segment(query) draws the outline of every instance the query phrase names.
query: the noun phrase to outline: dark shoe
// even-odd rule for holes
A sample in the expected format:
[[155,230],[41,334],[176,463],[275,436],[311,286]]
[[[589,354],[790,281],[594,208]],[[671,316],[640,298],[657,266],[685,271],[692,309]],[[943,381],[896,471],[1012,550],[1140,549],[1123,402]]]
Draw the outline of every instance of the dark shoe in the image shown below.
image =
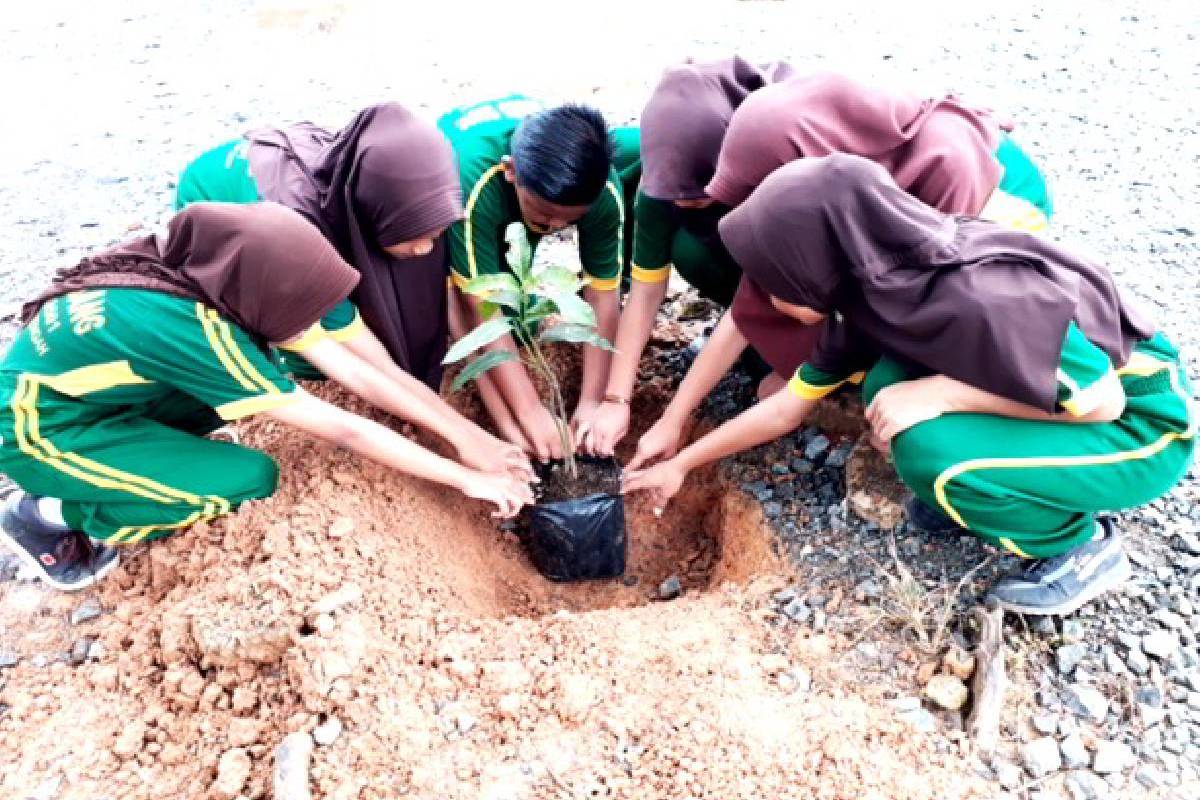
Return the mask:
[[1031,615],[1067,615],[1104,593],[1121,585],[1130,576],[1131,566],[1125,554],[1115,522],[1110,518],[1101,518],[1099,522],[1103,535],[1059,556],[1027,562],[1020,571],[999,580],[991,589],[987,599],[997,601],[1006,611]]
[[953,519],[914,496],[907,501],[904,507],[907,520],[914,527],[929,533],[942,534],[965,532],[967,529],[957,523]]
[[118,550],[93,542],[84,533],[46,521],[37,510],[37,498],[20,490],[10,495],[0,515],[0,540],[9,546],[23,562],[33,568],[47,584],[64,591],[75,591],[93,585],[119,564]]

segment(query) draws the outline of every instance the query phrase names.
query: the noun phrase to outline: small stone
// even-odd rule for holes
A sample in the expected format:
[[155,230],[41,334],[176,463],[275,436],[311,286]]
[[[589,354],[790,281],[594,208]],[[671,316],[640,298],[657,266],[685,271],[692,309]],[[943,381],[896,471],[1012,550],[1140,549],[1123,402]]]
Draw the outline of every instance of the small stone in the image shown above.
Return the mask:
[[344,606],[358,602],[363,597],[363,591],[357,584],[349,583],[326,595],[317,601],[312,608],[313,614],[330,614]]
[[337,717],[331,716],[325,722],[314,729],[312,735],[316,743],[323,746],[327,746],[332,745],[340,735],[343,729],[343,725]]
[[1058,730],[1058,717],[1052,714],[1037,714],[1032,719],[1032,724],[1035,730],[1044,735],[1054,735]]
[[477,720],[475,716],[465,711],[460,711],[454,718],[455,727],[460,735],[465,736],[477,725]]
[[1150,663],[1144,652],[1139,648],[1130,651],[1125,661],[1126,665],[1134,675],[1143,676],[1149,672],[1150,667]]
[[1041,636],[1051,636],[1057,633],[1053,617],[1049,616],[1040,616],[1036,618],[1031,627],[1033,632]]
[[103,664],[95,667],[92,671],[90,677],[93,686],[99,689],[111,690],[116,688],[118,683],[118,670],[116,666],[112,664]]
[[682,592],[681,580],[677,575],[673,575],[662,581],[658,589],[658,595],[661,600],[671,600],[680,596]]
[[798,598],[794,598],[783,607],[782,613],[794,622],[802,623],[807,621],[812,615],[812,611],[803,601]]
[[946,672],[964,681],[968,680],[974,672],[976,664],[975,657],[959,646],[952,646],[943,657],[943,667]]
[[1055,656],[1057,667],[1060,673],[1064,675],[1070,675],[1087,654],[1088,650],[1087,645],[1082,643],[1061,646],[1055,650]]
[[1078,770],[1069,774],[1065,781],[1065,785],[1073,800],[1100,800],[1109,796],[1108,787],[1101,778],[1085,770]]
[[811,462],[819,462],[828,452],[830,448],[830,441],[824,434],[818,434],[805,446],[804,455],[807,460]]
[[1064,765],[1070,769],[1075,769],[1087,767],[1091,761],[1091,757],[1083,742],[1082,738],[1077,732],[1063,739],[1059,746]]
[[146,728],[144,723],[138,719],[127,724],[118,735],[112,749],[114,754],[123,759],[133,758],[141,752],[144,741]]
[[78,625],[97,618],[104,612],[97,599],[89,598],[72,611],[70,618],[71,625]]
[[233,800],[239,796],[250,774],[251,768],[251,760],[245,749],[238,747],[226,751],[219,759],[217,767],[217,776],[211,788],[212,794],[220,800]]
[[301,731],[290,734],[284,738],[275,751],[275,762],[273,778],[273,797],[277,800],[310,800],[309,777],[310,761],[314,745],[310,733]]
[[1084,641],[1086,631],[1085,627],[1081,621],[1073,619],[1065,619],[1062,623],[1061,638],[1064,644],[1072,644]]
[[962,680],[952,675],[940,674],[932,677],[924,689],[924,696],[932,702],[944,709],[952,711],[960,709],[966,702],[969,696],[969,692]]
[[63,779],[63,774],[58,774],[49,777],[39,782],[32,792],[26,796],[26,800],[53,800],[58,795]]
[[1044,736],[1027,743],[1022,749],[1022,761],[1027,771],[1036,779],[1060,769],[1062,762],[1058,745],[1054,738],[1049,736]]
[[335,519],[328,529],[328,536],[332,538],[342,538],[352,533],[355,528],[355,522],[353,518],[343,516]]
[[232,708],[234,712],[243,714],[254,709],[257,704],[257,694],[253,689],[246,687],[239,686],[234,689],[232,695]]
[[1010,791],[1015,790],[1020,786],[1022,777],[1021,768],[1015,764],[1005,761],[997,761],[993,766],[998,781],[1002,787]]
[[1093,771],[1099,774],[1108,774],[1121,772],[1128,766],[1133,763],[1133,754],[1127,745],[1115,741],[1099,740],[1096,745],[1092,767]]
[[1074,684],[1068,687],[1064,695],[1065,705],[1077,716],[1082,717],[1098,723],[1103,722],[1107,715],[1109,704],[1107,698],[1095,688]]
[[94,640],[87,638],[83,638],[75,641],[70,652],[69,661],[71,665],[76,666],[82,665],[87,659]]
[[1178,637],[1172,632],[1164,630],[1157,630],[1144,636],[1141,641],[1142,648],[1146,654],[1166,661],[1175,653],[1179,646]]
[[1138,716],[1142,723],[1144,728],[1151,728],[1164,720],[1167,713],[1166,709],[1145,704],[1137,703]]
[[227,737],[230,744],[239,747],[246,747],[258,743],[265,728],[265,723],[255,718],[245,717],[235,717],[229,722]]
[[1159,786],[1163,783],[1163,776],[1161,771],[1150,765],[1143,765],[1134,773],[1134,779],[1142,786],[1149,789]]
[[20,662],[20,657],[16,652],[9,650],[0,650],[0,668],[10,668],[15,666]]
[[1193,555],[1200,555],[1200,536],[1189,532],[1181,531],[1174,534],[1171,538],[1171,546],[1176,550]]

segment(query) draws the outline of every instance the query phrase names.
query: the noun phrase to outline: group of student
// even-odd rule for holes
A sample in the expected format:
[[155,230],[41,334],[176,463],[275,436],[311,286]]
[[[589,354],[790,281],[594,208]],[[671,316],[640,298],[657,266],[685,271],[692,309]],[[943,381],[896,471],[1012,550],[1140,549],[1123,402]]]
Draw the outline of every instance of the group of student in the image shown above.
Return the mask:
[[[911,525],[933,532],[968,531],[1024,560],[990,592],[1006,609],[1033,614],[1067,613],[1121,582],[1130,571],[1112,511],[1146,503],[1170,490],[1189,470],[1198,418],[1180,354],[1150,320],[1121,296],[1108,270],[1042,236],[1054,211],[1043,175],[997,115],[958,100],[882,90],[833,73],[800,74],[784,63],[757,65],[736,57],[667,68],[635,127],[609,129],[599,111],[573,104],[550,108],[520,94],[457,109],[431,124],[396,103],[370,106],[335,133],[308,123],[251,131],[200,156],[182,172],[169,230],[86,257],[23,307],[23,327],[0,367],[0,469],[18,485],[0,516],[1,537],[50,584],[66,590],[88,586],[117,565],[119,546],[163,537],[275,491],[278,467],[261,452],[205,435],[229,421],[259,413],[411,475],[456,488],[508,517],[532,501],[532,462],[563,457],[559,431],[520,360],[509,360],[477,381],[495,434],[464,418],[437,395],[446,345],[479,324],[485,306],[461,289],[473,277],[505,270],[505,230],[522,222],[531,241],[574,224],[587,285],[582,293],[616,352],[584,346],[580,398],[570,421],[579,450],[607,456],[626,437],[637,370],[672,270],[726,310],[659,421],[641,438],[625,476],[625,491],[647,491],[659,508],[677,492],[691,469],[794,431],[821,399],[848,383],[861,385],[870,434],[914,495],[906,507]],[[748,347],[762,377],[757,405],[684,447],[685,420]],[[378,408],[446,441],[448,458],[306,392],[296,379],[331,379]],[[490,347],[517,348],[505,337]]]

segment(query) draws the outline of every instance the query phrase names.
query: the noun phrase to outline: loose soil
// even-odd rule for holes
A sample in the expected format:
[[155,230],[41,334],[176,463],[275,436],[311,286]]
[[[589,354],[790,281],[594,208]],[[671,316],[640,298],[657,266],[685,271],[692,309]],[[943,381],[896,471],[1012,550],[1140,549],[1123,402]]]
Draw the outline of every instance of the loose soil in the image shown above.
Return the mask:
[[621,483],[621,466],[612,459],[595,459],[584,456],[576,456],[576,474],[572,477],[565,462],[554,462],[541,472],[540,476],[542,483],[536,488],[539,501],[548,502],[585,496],[597,493],[614,495],[620,493]]
[[[270,452],[283,466],[279,493],[224,520],[126,554],[123,565],[90,595],[106,613],[74,627],[66,617],[85,597],[55,594],[21,581],[0,586],[0,635],[19,644],[20,664],[0,672],[0,796],[23,798],[56,779],[59,798],[269,797],[274,748],[288,732],[309,731],[334,718],[345,726],[334,742],[315,751],[310,785],[319,798],[772,798],[914,798],[973,796],[978,785],[959,763],[895,717],[871,687],[851,686],[836,666],[846,640],[779,623],[770,593],[789,582],[756,503],[729,484],[716,467],[698,471],[660,519],[638,496],[626,500],[631,559],[625,580],[566,585],[547,583],[529,564],[515,535],[498,529],[484,508],[444,489],[405,478],[264,420],[243,427],[244,442]],[[673,380],[659,375],[645,382],[633,402],[632,443],[659,412]],[[658,583],[673,574],[680,578],[684,594],[673,602],[656,602]],[[74,667],[65,655],[79,637],[95,638],[90,658]],[[359,404],[323,387],[326,397],[361,411]],[[653,347],[642,374],[655,369]]]

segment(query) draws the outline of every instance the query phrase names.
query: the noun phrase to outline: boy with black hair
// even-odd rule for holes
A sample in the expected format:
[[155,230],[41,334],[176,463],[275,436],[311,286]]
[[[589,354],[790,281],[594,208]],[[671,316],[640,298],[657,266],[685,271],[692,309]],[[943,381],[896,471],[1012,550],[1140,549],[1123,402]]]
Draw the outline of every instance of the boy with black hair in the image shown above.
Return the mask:
[[[595,309],[599,334],[612,341],[619,314],[619,289],[625,254],[626,194],[622,170],[634,184],[639,170],[637,130],[624,128],[611,135],[600,112],[574,103],[546,110],[540,102],[516,95],[459,108],[443,116],[437,123],[456,151],[465,205],[465,218],[451,227],[448,236],[452,280],[460,289],[473,277],[508,270],[504,256],[506,230],[511,223],[523,222],[532,247],[544,236],[572,225],[577,226],[580,260],[588,281],[582,296]],[[544,461],[564,456],[553,418],[540,401],[534,383],[520,361],[511,361],[490,371],[478,381],[481,396],[501,435]],[[610,362],[609,352],[589,345],[584,347],[580,400],[570,421],[577,431],[587,426],[603,398]],[[480,321],[475,299],[460,292],[451,292],[451,334],[460,338]],[[504,336],[491,347],[517,350],[511,336]]]

